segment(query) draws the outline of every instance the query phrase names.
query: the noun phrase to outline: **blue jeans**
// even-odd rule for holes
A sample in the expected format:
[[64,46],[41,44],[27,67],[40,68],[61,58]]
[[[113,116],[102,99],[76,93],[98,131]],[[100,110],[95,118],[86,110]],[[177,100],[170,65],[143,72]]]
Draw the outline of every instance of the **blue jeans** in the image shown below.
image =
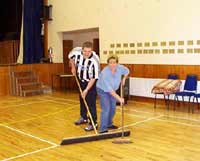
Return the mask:
[[107,130],[107,127],[111,126],[113,122],[113,118],[115,114],[116,108],[116,99],[111,95],[109,94],[111,93],[105,92],[99,88],[97,88],[97,92],[100,98],[101,113],[100,122],[100,131],[104,131]]

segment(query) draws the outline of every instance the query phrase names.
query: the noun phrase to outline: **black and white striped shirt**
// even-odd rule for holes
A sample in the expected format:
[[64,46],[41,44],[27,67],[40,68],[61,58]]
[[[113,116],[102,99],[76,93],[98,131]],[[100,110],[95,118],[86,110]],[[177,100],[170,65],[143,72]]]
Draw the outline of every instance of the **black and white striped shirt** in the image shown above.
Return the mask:
[[74,60],[77,72],[77,74],[80,80],[89,82],[92,79],[98,79],[100,70],[99,58],[97,54],[93,51],[92,50],[92,55],[88,58],[85,59],[83,56],[82,52],[82,48],[80,47],[76,47],[78,48],[75,48],[69,53],[68,58]]

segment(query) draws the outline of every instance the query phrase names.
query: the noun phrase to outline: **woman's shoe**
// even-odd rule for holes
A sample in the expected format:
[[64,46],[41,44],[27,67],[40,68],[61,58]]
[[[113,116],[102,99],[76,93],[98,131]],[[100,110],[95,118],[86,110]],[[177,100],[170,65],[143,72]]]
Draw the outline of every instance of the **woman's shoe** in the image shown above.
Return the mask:
[[101,134],[103,133],[107,133],[109,131],[107,130],[105,130],[103,131],[98,132]]
[[118,126],[114,125],[110,125],[112,126],[108,126],[108,129],[118,129]]

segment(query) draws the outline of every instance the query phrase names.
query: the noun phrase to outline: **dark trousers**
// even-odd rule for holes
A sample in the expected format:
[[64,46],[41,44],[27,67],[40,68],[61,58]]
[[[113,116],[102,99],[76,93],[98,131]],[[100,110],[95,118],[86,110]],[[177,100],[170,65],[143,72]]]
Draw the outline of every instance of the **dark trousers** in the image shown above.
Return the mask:
[[[92,116],[94,123],[98,122],[97,121],[96,105],[96,99],[97,95],[96,88],[96,81],[90,90],[89,90],[85,99],[86,99],[87,104],[89,108],[89,110]],[[80,113],[81,117],[84,117],[82,118],[86,119],[88,118],[87,115],[87,110],[85,106],[84,102],[81,96],[81,95],[79,96],[80,102]],[[80,81],[79,80],[81,88],[84,92],[84,90],[87,86],[88,82],[84,82]]]

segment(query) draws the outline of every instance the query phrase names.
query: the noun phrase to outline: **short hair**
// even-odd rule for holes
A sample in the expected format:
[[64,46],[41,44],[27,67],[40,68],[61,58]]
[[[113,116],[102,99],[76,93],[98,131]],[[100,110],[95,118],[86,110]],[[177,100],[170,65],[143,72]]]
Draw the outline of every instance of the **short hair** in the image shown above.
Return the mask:
[[86,42],[84,42],[82,46],[82,50],[84,48],[93,48],[93,43],[88,41]]
[[117,55],[109,55],[107,59],[107,62],[108,64],[111,59],[117,60],[116,61],[118,64],[119,59]]

